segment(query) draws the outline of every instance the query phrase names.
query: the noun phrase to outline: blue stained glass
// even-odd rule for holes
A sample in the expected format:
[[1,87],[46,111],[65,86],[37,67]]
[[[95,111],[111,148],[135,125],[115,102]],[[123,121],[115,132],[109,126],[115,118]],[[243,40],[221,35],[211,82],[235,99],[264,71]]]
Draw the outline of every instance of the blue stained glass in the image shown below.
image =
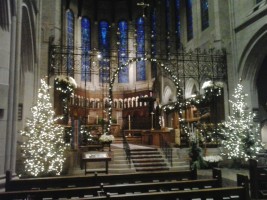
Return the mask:
[[[157,40],[156,42],[157,34],[157,21],[156,8],[152,8],[151,15],[151,54],[152,58],[155,58],[157,54]],[[151,65],[152,78],[155,78],[157,74],[157,64],[156,62],[152,62]]]
[[[137,53],[136,57],[139,58],[144,58],[145,54],[145,32],[144,19],[145,18],[141,17],[137,19],[136,27],[137,39],[136,37],[137,43]],[[138,81],[142,81],[146,80],[146,74],[145,61],[143,60],[141,60],[136,62],[136,80]]]
[[188,41],[192,39],[193,37],[193,23],[192,8],[192,0],[186,0],[186,10],[187,26],[187,37]]
[[81,76],[81,80],[84,81],[91,81],[91,76],[90,69],[91,65],[89,51],[90,53],[91,47],[91,31],[90,20],[87,18],[82,18],[81,23],[81,32],[82,56],[82,61]]
[[[118,58],[119,60],[119,66],[123,65],[124,64],[128,61],[128,23],[125,21],[120,21],[118,25],[119,31],[120,34],[118,39],[120,43],[118,48],[119,52]],[[118,77],[118,82],[121,83],[128,83],[129,81],[129,70],[128,66],[124,66],[120,71]]]
[[180,12],[180,0],[175,0],[176,17],[176,34],[177,48],[178,50],[181,46],[181,27]]
[[72,76],[74,76],[74,72],[73,55],[74,37],[74,15],[72,11],[68,10],[67,13],[67,29],[66,42],[68,47],[67,50],[67,75]]
[[201,20],[202,30],[204,30],[209,27],[209,11],[208,0],[201,0]]
[[100,81],[104,83],[108,83],[110,78],[110,30],[108,22],[104,21],[101,21],[99,24],[99,48],[101,52],[102,58],[102,59],[103,60],[99,61],[100,69]]

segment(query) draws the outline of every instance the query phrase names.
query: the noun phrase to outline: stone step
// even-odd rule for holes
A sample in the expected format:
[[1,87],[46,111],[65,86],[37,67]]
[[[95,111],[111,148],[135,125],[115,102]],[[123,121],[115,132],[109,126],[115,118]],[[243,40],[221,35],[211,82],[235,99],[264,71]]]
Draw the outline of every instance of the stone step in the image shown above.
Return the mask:
[[131,159],[142,159],[157,158],[162,158],[162,156],[160,154],[156,155],[147,155],[141,154],[143,155],[131,155]]
[[121,164],[115,163],[117,164],[113,163],[110,163],[109,166],[110,169],[115,168],[115,169],[130,168],[131,164],[130,167],[128,163],[119,163]]
[[168,164],[163,156],[160,151],[156,148],[142,148],[144,149],[139,149],[131,150],[131,159],[136,170],[136,171],[140,172],[141,171],[154,171],[167,170],[169,169]]
[[131,150],[131,156],[134,155],[157,155],[161,153],[158,151],[144,151],[132,152]]
[[119,160],[120,159],[125,159],[126,155],[124,154],[113,154],[113,159]]
[[144,171],[164,171],[169,170],[169,167],[159,166],[160,167],[154,166],[156,167],[135,167],[135,170],[139,172]]
[[110,161],[110,164],[119,165],[128,164],[128,162],[125,158],[124,160],[114,160]]
[[136,149],[138,148],[129,149],[132,151],[130,152],[145,152],[154,151],[158,151],[157,148],[140,148]]
[[147,167],[162,166],[166,166],[168,165],[164,162],[148,162],[144,163],[134,163],[134,165],[136,168],[139,167]]
[[162,158],[157,158],[153,159],[132,159],[132,162],[135,163],[151,162],[162,162],[166,161]]

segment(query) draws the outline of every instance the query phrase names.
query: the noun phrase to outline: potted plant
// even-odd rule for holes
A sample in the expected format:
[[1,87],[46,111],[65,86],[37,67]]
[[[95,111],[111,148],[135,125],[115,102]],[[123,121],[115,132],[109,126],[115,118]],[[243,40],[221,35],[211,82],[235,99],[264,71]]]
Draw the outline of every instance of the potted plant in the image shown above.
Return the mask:
[[203,157],[203,160],[208,164],[206,165],[210,168],[218,167],[218,163],[223,160],[221,156],[219,155],[209,155],[211,156],[207,156]]
[[110,145],[114,140],[115,139],[113,135],[103,134],[99,139],[100,143],[102,143],[104,148],[105,145],[109,147],[109,151],[111,151]]
[[102,135],[101,136],[99,139],[100,142],[105,144],[109,144],[113,142],[115,138],[113,137],[115,136],[111,135],[104,134]]
[[191,144],[191,148],[189,150],[190,163],[190,167],[193,169],[198,168],[198,169],[201,168],[205,168],[206,166],[206,164],[204,160],[203,159],[202,154],[202,150],[195,141],[192,141]]

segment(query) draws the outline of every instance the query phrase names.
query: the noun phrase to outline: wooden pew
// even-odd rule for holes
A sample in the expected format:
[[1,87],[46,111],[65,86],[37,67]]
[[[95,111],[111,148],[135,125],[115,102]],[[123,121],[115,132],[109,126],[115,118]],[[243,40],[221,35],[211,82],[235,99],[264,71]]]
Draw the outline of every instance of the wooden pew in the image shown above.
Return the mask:
[[251,197],[254,199],[267,199],[267,166],[258,166],[258,164],[257,160],[253,159],[250,159],[249,162],[249,169],[250,181]]
[[110,185],[106,185],[102,184],[99,186],[86,187],[64,188],[55,189],[37,190],[12,191],[8,192],[0,193],[0,199],[2,200],[23,199],[30,198],[34,199],[51,198],[55,199],[60,198],[82,197],[86,196],[90,196],[95,197],[98,195],[112,193],[122,194],[140,192],[144,193],[148,193],[152,191],[166,191],[192,189],[201,189],[210,188],[221,187],[222,184],[221,171],[217,169],[213,169],[213,177],[216,178],[208,179],[180,181],[161,182],[141,183],[130,184]]
[[198,180],[177,181],[165,182],[143,183],[130,184],[110,185],[106,185],[87,187],[62,188],[58,189],[33,190],[16,191],[6,192],[0,193],[0,199],[2,200],[23,199],[30,198],[34,199],[51,198],[53,199],[78,197],[82,198],[88,196],[96,197],[100,195],[104,195],[112,193],[115,194],[140,193],[159,192],[163,191],[184,190],[200,189],[213,188],[219,187],[220,183],[218,179],[202,179]]
[[121,194],[115,195],[107,194],[106,196],[102,196],[91,198],[81,198],[84,200],[92,200],[90,199],[99,200],[137,200],[135,199],[142,200],[164,200],[191,199],[206,199],[210,198],[216,200],[230,199],[241,200],[250,200],[249,194],[248,181],[248,177],[237,173],[237,182],[239,185],[235,187],[228,187],[214,188],[204,189],[182,190],[175,191],[159,192],[151,192],[127,194],[119,195]]
[[197,179],[197,170],[185,170],[183,171],[170,172],[168,171],[161,172],[141,173],[116,174],[110,175],[112,174],[102,174],[100,175],[96,174],[93,176],[77,176],[55,177],[39,178],[17,179],[12,179],[11,176],[12,173],[9,171],[7,171],[6,176],[6,188],[5,186],[6,191],[15,191],[37,189],[59,188],[76,187],[81,187],[98,186],[102,183],[106,185],[109,184],[118,184],[127,183],[146,182],[161,181],[182,180],[192,180]]

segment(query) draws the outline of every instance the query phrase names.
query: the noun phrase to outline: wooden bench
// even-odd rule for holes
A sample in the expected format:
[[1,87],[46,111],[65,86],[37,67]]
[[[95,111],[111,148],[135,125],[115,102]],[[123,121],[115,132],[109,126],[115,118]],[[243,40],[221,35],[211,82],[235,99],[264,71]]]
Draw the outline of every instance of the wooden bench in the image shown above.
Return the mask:
[[137,200],[135,199],[142,200],[164,200],[191,199],[191,200],[196,199],[205,199],[222,200],[226,199],[245,200],[250,200],[249,193],[248,181],[248,177],[237,173],[237,187],[223,187],[219,188],[199,189],[185,190],[153,192],[138,193],[126,194],[117,194],[113,195],[108,193],[106,196],[102,196],[90,198],[83,198],[83,200],[89,200],[93,199],[98,200]]
[[256,159],[250,159],[249,162],[249,169],[250,181],[251,197],[254,199],[267,199],[267,166],[258,166],[258,163]]
[[5,191],[16,191],[36,189],[58,188],[77,187],[81,187],[98,186],[102,183],[106,185],[109,184],[115,184],[145,182],[161,181],[184,180],[192,180],[197,179],[197,170],[182,170],[184,171],[169,172],[171,171],[163,172],[140,173],[117,174],[109,175],[111,174],[102,174],[100,175],[96,174],[93,176],[77,176],[55,177],[39,178],[17,179],[11,179],[11,171],[7,171],[6,176],[6,182]]
[[0,193],[0,200],[23,199],[30,198],[34,199],[51,198],[55,199],[58,198],[85,197],[88,196],[95,197],[101,195],[105,195],[113,193],[119,194],[123,194],[139,192],[144,193],[165,191],[180,190],[204,189],[209,188],[214,188],[221,187],[222,184],[221,171],[217,169],[213,169],[213,177],[215,178],[209,179],[192,180],[182,181],[156,182],[144,183],[127,184],[111,185],[106,185],[102,184],[98,186],[86,187],[62,188],[56,189],[34,190],[12,191],[8,192]]

